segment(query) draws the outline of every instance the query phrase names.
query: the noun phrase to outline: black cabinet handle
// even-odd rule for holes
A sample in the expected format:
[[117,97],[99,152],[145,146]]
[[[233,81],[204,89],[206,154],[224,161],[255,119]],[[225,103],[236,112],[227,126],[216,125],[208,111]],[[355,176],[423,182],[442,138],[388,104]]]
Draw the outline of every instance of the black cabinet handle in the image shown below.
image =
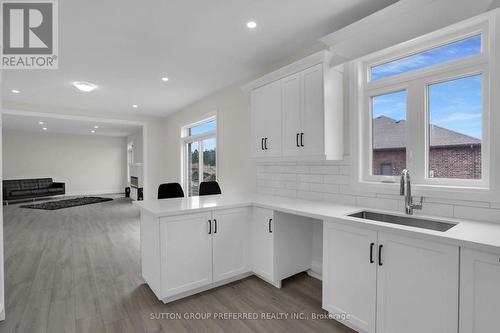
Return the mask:
[[264,150],[264,138],[261,138],[261,150]]
[[299,133],[297,133],[296,136],[296,146],[299,147],[300,147],[299,142]]
[[303,141],[304,133],[301,133],[300,137],[301,147],[304,147]]
[[268,228],[269,233],[273,233],[272,232],[271,224],[273,219],[271,219],[273,218],[269,219]]
[[372,264],[374,263],[373,256],[373,252],[375,243],[371,243],[370,246],[370,263]]
[[265,150],[268,150],[267,143],[268,138],[264,138],[264,146]]
[[211,220],[208,220],[208,225],[209,229],[208,234],[211,234],[212,232],[212,225]]
[[383,265],[382,260],[382,251],[383,245],[379,245],[378,254],[378,265],[381,266]]
[[217,221],[218,220],[214,219],[214,234],[217,233]]

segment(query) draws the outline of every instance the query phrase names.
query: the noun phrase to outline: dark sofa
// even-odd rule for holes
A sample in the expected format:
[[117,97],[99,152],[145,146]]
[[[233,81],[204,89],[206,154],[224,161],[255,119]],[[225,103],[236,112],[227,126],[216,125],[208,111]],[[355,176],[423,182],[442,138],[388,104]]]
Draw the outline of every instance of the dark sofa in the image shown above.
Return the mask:
[[53,182],[52,178],[42,178],[38,179],[25,179],[7,180],[3,180],[3,199],[6,203],[10,200],[27,199],[43,197],[47,196],[64,195],[65,193],[65,183],[57,182]]

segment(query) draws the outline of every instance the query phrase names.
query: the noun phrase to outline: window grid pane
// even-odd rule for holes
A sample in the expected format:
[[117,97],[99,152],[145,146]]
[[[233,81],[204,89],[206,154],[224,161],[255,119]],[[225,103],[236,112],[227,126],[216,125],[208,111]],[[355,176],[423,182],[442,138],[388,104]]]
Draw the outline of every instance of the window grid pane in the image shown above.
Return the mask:
[[382,64],[374,66],[370,68],[370,75],[371,81],[374,81],[395,76],[420,69],[474,55],[477,55],[481,53],[481,35],[476,35],[461,40],[412,55]]
[[429,139],[428,153],[429,157],[429,178],[472,179],[482,179],[482,158],[481,154],[482,136],[482,75],[476,75],[428,85]]
[[399,175],[406,166],[406,123],[407,91],[400,91],[387,94],[375,96],[371,98],[372,108],[372,174],[390,176]]
[[188,128],[188,134],[189,136],[201,134],[208,132],[215,131],[216,129],[216,122],[217,121],[214,120],[207,122]]

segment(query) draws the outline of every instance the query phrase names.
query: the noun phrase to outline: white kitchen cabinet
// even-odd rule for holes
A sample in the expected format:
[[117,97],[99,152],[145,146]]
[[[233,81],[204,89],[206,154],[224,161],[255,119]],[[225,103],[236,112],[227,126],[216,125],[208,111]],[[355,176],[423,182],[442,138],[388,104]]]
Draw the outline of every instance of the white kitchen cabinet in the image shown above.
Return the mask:
[[396,332],[415,333],[456,333],[458,329],[458,311],[459,247],[413,238],[380,232],[378,233],[379,255],[377,285],[377,333],[392,333]]
[[162,280],[162,297],[166,298],[190,290],[211,284],[212,282],[212,235],[210,231],[211,212],[208,213],[193,214],[162,218],[160,222],[160,241]]
[[458,280],[459,252],[458,247],[430,241],[360,228],[348,227],[340,223],[325,222],[324,243],[323,307],[338,320],[359,332],[378,333],[392,333],[396,332],[415,333],[456,333],[458,329]]
[[[320,52],[282,68],[246,85],[243,89],[250,92],[251,98],[252,130],[252,146],[253,156],[258,158],[269,157],[279,157],[287,159],[298,159],[335,160],[343,158],[343,75],[342,68],[329,68],[328,61],[330,56],[328,52]],[[281,137],[277,138],[278,132]]]
[[500,325],[500,252],[491,253],[462,248],[461,255],[460,316],[460,333],[483,333],[498,332]]
[[271,210],[255,207],[253,210],[253,214],[251,226],[251,248],[252,268],[253,272],[262,278],[272,283],[274,282],[274,212]]
[[214,211],[212,216],[213,228],[213,280],[215,282],[231,278],[247,271],[247,230],[249,215],[248,208],[242,209],[234,209]]
[[[141,249],[143,260],[143,275],[159,298],[168,301],[174,300],[185,295],[231,281],[248,273],[248,244],[247,240],[249,216],[249,209],[245,207],[217,211],[160,218],[159,227],[158,246],[154,242],[144,243]],[[146,237],[155,240],[155,222],[153,218],[148,218],[141,222],[141,240]],[[155,260],[160,260],[160,282],[156,278],[158,272],[157,265],[153,265]]]
[[[343,324],[360,332],[375,332],[376,302],[376,284],[377,264],[376,260],[377,238],[377,232],[364,228],[357,228],[331,223],[324,223],[323,236],[323,262],[323,306],[329,313],[337,316]],[[342,315],[349,315],[342,319]]]
[[281,143],[281,112],[282,106],[281,81],[276,81],[255,89],[251,93],[251,97],[252,113],[251,111],[252,152],[254,157],[273,157],[280,156],[282,148]]
[[283,134],[283,155],[288,156],[300,155],[302,148],[300,144],[302,128],[302,109],[303,111],[302,102],[303,97],[302,94],[302,73],[298,73],[281,80],[281,86],[282,84],[283,110],[282,112],[283,124],[282,130]]

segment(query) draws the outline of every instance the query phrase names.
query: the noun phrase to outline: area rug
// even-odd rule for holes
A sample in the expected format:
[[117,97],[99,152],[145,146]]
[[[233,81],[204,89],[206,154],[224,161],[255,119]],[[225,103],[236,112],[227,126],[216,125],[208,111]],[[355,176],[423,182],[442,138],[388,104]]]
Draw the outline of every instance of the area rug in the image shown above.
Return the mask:
[[73,207],[86,205],[99,203],[103,202],[112,201],[112,198],[94,197],[81,197],[79,198],[67,199],[55,201],[51,201],[37,204],[22,205],[21,208],[39,209],[46,210],[55,210]]

